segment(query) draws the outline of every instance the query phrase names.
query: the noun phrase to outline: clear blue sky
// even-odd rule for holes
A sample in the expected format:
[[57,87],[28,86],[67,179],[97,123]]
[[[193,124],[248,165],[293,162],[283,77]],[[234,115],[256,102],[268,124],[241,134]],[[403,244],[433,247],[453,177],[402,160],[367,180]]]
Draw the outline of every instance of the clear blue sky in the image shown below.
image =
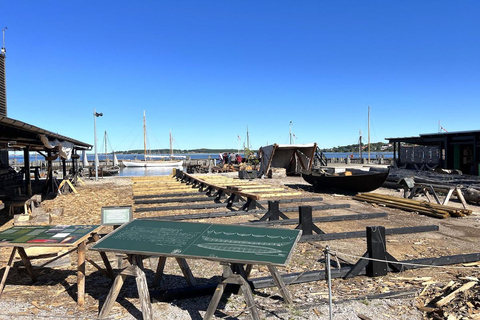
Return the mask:
[[323,148],[356,143],[360,129],[367,138],[368,106],[371,106],[371,142],[377,142],[389,137],[402,137],[437,132],[439,122],[449,131],[479,130],[480,108],[480,1],[427,1],[319,1],[235,1],[125,1],[3,1],[0,7],[0,28],[6,27],[8,116],[88,143],[93,144],[93,109],[105,115],[96,121],[99,138],[106,129],[114,151],[143,148],[142,131],[142,113],[146,111],[149,148],[168,148],[169,129],[174,134],[174,148],[237,148],[239,135],[243,144],[248,126],[253,149],[271,143],[289,143],[289,121],[298,143],[316,142]]

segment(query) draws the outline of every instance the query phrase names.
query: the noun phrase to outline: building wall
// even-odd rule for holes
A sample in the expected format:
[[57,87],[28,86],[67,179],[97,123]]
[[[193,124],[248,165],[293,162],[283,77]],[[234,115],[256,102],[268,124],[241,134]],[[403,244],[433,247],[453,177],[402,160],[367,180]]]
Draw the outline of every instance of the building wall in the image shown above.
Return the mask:
[[7,109],[6,90],[6,83],[5,62],[5,55],[0,53],[0,116],[7,116]]
[[[5,55],[2,53],[0,53],[0,116],[7,116],[6,85],[5,61]],[[0,150],[0,168],[8,166],[8,151],[6,150]]]
[[400,166],[407,165],[407,167],[411,167],[408,165],[421,165],[426,164],[431,167],[436,166],[440,163],[440,151],[438,147],[434,146],[401,146],[399,154]]

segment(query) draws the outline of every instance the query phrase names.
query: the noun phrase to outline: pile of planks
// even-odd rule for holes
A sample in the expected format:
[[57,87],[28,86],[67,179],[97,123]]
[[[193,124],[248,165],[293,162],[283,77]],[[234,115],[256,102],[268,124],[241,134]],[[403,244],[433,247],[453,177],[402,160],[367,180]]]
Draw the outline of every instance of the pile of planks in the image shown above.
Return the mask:
[[420,201],[409,199],[395,197],[374,193],[362,193],[357,195],[352,199],[383,205],[394,208],[415,212],[437,218],[462,217],[472,214],[472,210],[456,208],[455,207],[437,204],[425,201]]
[[457,281],[452,280],[448,284],[444,285],[430,281],[417,297],[417,308],[425,313],[427,319],[450,319],[454,320],[461,319],[480,319],[479,283],[479,279],[475,277],[459,277]]

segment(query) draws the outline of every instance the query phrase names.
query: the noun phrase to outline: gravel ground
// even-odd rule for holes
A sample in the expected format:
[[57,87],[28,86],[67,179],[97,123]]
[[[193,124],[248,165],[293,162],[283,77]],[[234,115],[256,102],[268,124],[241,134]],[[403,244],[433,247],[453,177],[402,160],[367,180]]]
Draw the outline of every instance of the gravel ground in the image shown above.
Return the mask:
[[[75,301],[76,283],[75,266],[39,270],[39,280],[32,286],[22,267],[15,268],[10,272],[5,290],[0,301],[0,319],[95,319],[111,286],[112,282],[87,263],[86,307],[78,308]],[[376,278],[358,277],[348,280],[332,279],[333,309],[333,319],[401,319],[422,319],[427,318],[416,306],[420,299],[427,299],[419,296],[426,285],[420,278],[429,277],[433,285],[439,285],[461,276],[479,276],[478,268],[465,270],[428,268],[408,271]],[[329,232],[361,230],[368,225],[382,225],[389,227],[436,224],[440,226],[440,232],[409,235],[394,235],[387,239],[388,251],[399,260],[474,252],[478,250],[474,246],[480,236],[477,231],[480,223],[478,214],[459,219],[438,220],[399,210],[381,207],[352,200],[350,196],[331,194],[320,194],[328,204],[347,203],[352,207],[346,210],[331,210],[328,214],[341,214],[359,212],[388,212],[389,217],[367,221],[353,221],[322,224],[322,230]],[[64,215],[53,218],[53,224],[98,224],[100,220],[99,212],[102,206],[119,205],[133,205],[131,178],[103,178],[96,182],[87,180],[85,186],[78,187],[79,195],[68,194],[46,201],[41,205],[47,210],[60,207],[64,209]],[[254,292],[255,301],[262,319],[329,319],[328,288],[325,280],[287,286],[294,299],[294,305],[286,306],[275,288],[259,289]],[[322,251],[327,244],[335,251],[360,257],[366,250],[365,239],[332,240],[324,243],[299,243],[288,267],[279,269],[280,274],[324,269]],[[202,319],[212,296],[153,303],[155,319]],[[128,277],[108,319],[142,319],[134,278]],[[220,304],[215,319],[250,319],[242,295],[233,295]],[[188,261],[199,283],[216,283],[222,270],[218,263],[202,260]],[[185,285],[181,272],[175,262],[168,259],[165,270],[166,276],[161,288],[181,287]],[[310,193],[300,177],[278,179],[267,179],[265,183],[284,185]],[[241,222],[238,217],[201,220],[197,222],[228,223]],[[155,271],[153,260],[146,264],[147,279],[151,282]],[[252,270],[252,277],[267,276],[266,268],[259,267]],[[368,297],[397,293],[403,297],[399,298],[372,299]],[[401,196],[399,191],[379,188],[376,192]],[[9,252],[3,248],[0,255],[2,265],[6,264]],[[88,256],[101,265],[101,260],[95,252],[88,252]],[[11,221],[1,226],[1,231],[12,225]],[[350,262],[356,262],[355,257],[343,257]],[[111,263],[115,263],[117,257],[109,256]],[[145,217],[149,214],[142,214],[134,217]],[[478,211],[478,207],[470,206],[474,211]],[[168,214],[186,213],[173,211]]]

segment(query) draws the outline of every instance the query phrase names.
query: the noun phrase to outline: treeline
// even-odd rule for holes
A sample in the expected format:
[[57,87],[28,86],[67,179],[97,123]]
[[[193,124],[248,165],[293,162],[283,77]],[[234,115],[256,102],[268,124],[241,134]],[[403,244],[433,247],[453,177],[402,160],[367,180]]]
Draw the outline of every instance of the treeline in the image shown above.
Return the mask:
[[[173,149],[173,154],[208,154],[225,153],[223,152],[232,153],[237,153],[238,151],[237,149],[211,149],[202,148],[198,149],[191,149],[187,150],[181,149]],[[149,149],[147,153],[154,154],[163,154],[170,155],[170,149]],[[138,150],[119,151],[116,153],[127,154],[143,154],[145,150],[141,149],[136,149]],[[244,153],[242,149],[240,152]]]
[[[355,145],[339,146],[331,148],[326,148],[320,150],[323,152],[338,152],[343,153],[354,152],[358,152],[359,150],[359,145],[357,144],[353,144]],[[393,147],[385,143],[381,142],[376,142],[378,143],[370,143],[370,151],[373,152],[386,152],[393,151]],[[368,145],[366,144],[362,144],[362,148],[363,152],[367,152],[368,150]]]
[[[214,149],[200,148],[198,149],[174,149],[173,152],[175,154],[217,154],[226,152],[227,153],[236,153],[239,151],[236,149]],[[340,146],[329,148],[320,149],[323,152],[332,152],[347,153],[358,152],[359,148],[358,144],[351,144],[353,145]],[[370,152],[389,152],[393,151],[393,147],[385,143],[382,142],[370,143]],[[161,154],[170,155],[170,149],[149,149],[147,153],[154,154]],[[137,150],[119,151],[116,153],[125,154],[141,154],[145,153],[143,149],[135,149]],[[368,148],[367,144],[362,144],[363,152],[367,152]],[[243,149],[239,152],[244,153]]]

